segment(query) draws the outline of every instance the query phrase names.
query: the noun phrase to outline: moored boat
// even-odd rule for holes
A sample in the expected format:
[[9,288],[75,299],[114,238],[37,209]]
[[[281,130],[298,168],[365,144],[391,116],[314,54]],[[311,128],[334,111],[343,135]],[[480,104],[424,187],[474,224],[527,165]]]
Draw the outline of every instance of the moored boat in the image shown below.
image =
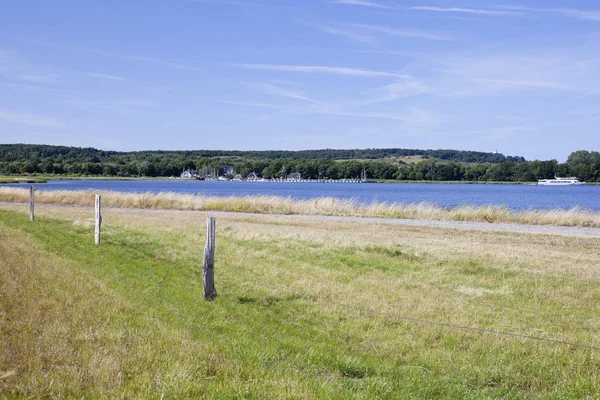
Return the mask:
[[556,177],[553,179],[544,179],[538,180],[538,185],[558,186],[575,185],[581,185],[585,184],[585,182],[581,182],[575,177]]

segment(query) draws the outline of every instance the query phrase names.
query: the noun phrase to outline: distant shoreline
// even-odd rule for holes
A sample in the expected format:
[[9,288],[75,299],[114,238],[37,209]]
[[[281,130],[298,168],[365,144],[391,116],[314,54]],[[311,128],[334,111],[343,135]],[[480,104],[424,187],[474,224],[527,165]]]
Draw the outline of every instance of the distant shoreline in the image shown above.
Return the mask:
[[[185,181],[199,181],[196,179],[190,178],[168,177],[121,177],[99,176],[45,176],[0,176],[0,184],[33,183],[43,184],[51,180],[56,181],[81,180],[132,181],[172,181],[176,182]],[[493,181],[439,181],[417,180],[391,180],[367,179],[366,183],[370,184],[374,183],[385,184],[458,184],[481,185],[537,185],[537,182],[515,182]],[[600,183],[587,181],[585,185],[600,185]],[[306,182],[287,181],[290,183],[304,183]],[[316,180],[312,180],[306,183],[318,183]],[[279,182],[270,180],[264,182]],[[237,181],[229,180],[228,182],[239,182]],[[212,182],[221,182],[214,179]],[[255,182],[251,181],[240,181],[243,182]],[[357,182],[347,182],[351,184]],[[255,183],[262,183],[258,181]]]
[[[191,178],[157,177],[120,177],[98,176],[13,176],[0,176],[0,184],[29,183],[46,183],[51,180],[61,181],[66,180],[95,180],[118,181],[198,181]],[[365,183],[382,183],[386,184],[399,183],[437,184],[500,184],[531,185],[538,184],[535,182],[513,182],[491,181],[434,181],[418,180],[414,181],[406,180],[378,180],[368,179]],[[288,181],[291,183],[305,183],[301,182]],[[238,182],[230,180],[226,182]],[[251,181],[241,181],[244,182],[253,182]],[[277,182],[275,181],[265,181],[268,182]]]

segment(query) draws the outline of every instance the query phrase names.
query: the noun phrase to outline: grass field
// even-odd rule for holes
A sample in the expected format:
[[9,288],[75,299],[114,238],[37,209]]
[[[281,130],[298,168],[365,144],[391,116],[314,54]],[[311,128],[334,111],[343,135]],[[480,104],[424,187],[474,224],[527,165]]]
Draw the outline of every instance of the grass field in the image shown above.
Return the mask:
[[600,278],[598,241],[573,237],[473,232],[355,222],[335,222],[273,216],[221,215],[217,221],[216,284],[219,295],[214,302],[202,301],[201,267],[206,213],[145,210],[105,210],[102,246],[93,245],[93,209],[38,206],[35,222],[29,222],[24,206],[0,204],[0,397],[133,398],[339,398],[473,398],[576,398],[591,399],[600,397],[600,350],[497,334],[453,328],[380,315],[386,313],[437,322],[509,332],[600,347]]

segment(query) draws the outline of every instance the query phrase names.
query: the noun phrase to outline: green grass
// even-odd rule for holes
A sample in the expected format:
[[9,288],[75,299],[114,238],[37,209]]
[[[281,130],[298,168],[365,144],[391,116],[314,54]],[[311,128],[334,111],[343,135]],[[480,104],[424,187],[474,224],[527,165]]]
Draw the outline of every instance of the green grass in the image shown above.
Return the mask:
[[0,184],[15,183],[46,183],[48,179],[43,177],[20,176],[0,176]]
[[36,174],[31,175],[17,176],[6,175],[4,176],[0,176],[0,183],[45,183],[49,180],[120,180],[124,181],[135,180],[170,180],[173,178],[167,177],[123,177],[95,175],[90,176],[80,175],[68,175]]
[[[94,246],[91,222],[76,209],[58,219],[40,216],[31,224],[24,213],[0,210],[0,253],[5,265],[0,270],[0,300],[0,394],[11,397],[164,398],[365,398],[594,398],[600,395],[600,359],[598,351],[404,321],[342,307],[333,302],[435,320],[598,345],[600,285],[595,272],[555,269],[547,272],[539,259],[510,260],[492,250],[484,254],[444,245],[448,252],[438,253],[428,245],[394,243],[374,237],[363,245],[358,233],[343,225],[272,223],[255,220],[219,218],[216,269],[217,299],[211,303],[202,300],[201,265],[203,243],[202,218],[145,213],[138,215],[106,214],[102,246]],[[438,234],[413,228],[385,227],[405,236],[441,239]],[[582,257],[598,255],[596,243],[583,243],[576,246]],[[532,244],[536,247],[567,249],[573,245],[558,238],[552,243]]]

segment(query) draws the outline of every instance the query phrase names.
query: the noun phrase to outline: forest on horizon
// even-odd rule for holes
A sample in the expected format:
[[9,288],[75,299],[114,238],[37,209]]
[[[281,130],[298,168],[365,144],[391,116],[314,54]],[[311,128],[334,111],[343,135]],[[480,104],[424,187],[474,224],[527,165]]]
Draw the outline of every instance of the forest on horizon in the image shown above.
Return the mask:
[[[303,178],[310,179],[326,178],[333,179],[359,178],[364,168],[369,179],[390,180],[468,181],[530,182],[557,176],[574,176],[588,182],[600,182],[600,152],[583,150],[571,153],[565,163],[560,163],[556,160],[538,161],[528,161],[521,157],[492,153],[444,149],[438,150],[427,150],[392,148],[386,149],[330,149],[291,151],[275,150],[252,151],[220,150],[142,151],[123,152],[64,146],[20,144],[0,144],[0,175],[29,175],[34,174],[84,176],[127,177],[162,177],[179,176],[183,170],[202,170],[215,169],[220,174],[224,174],[226,167],[231,167],[234,173],[246,176],[253,172],[265,178],[279,178],[293,172],[300,172]],[[412,157],[417,162],[408,162],[403,160]]]

